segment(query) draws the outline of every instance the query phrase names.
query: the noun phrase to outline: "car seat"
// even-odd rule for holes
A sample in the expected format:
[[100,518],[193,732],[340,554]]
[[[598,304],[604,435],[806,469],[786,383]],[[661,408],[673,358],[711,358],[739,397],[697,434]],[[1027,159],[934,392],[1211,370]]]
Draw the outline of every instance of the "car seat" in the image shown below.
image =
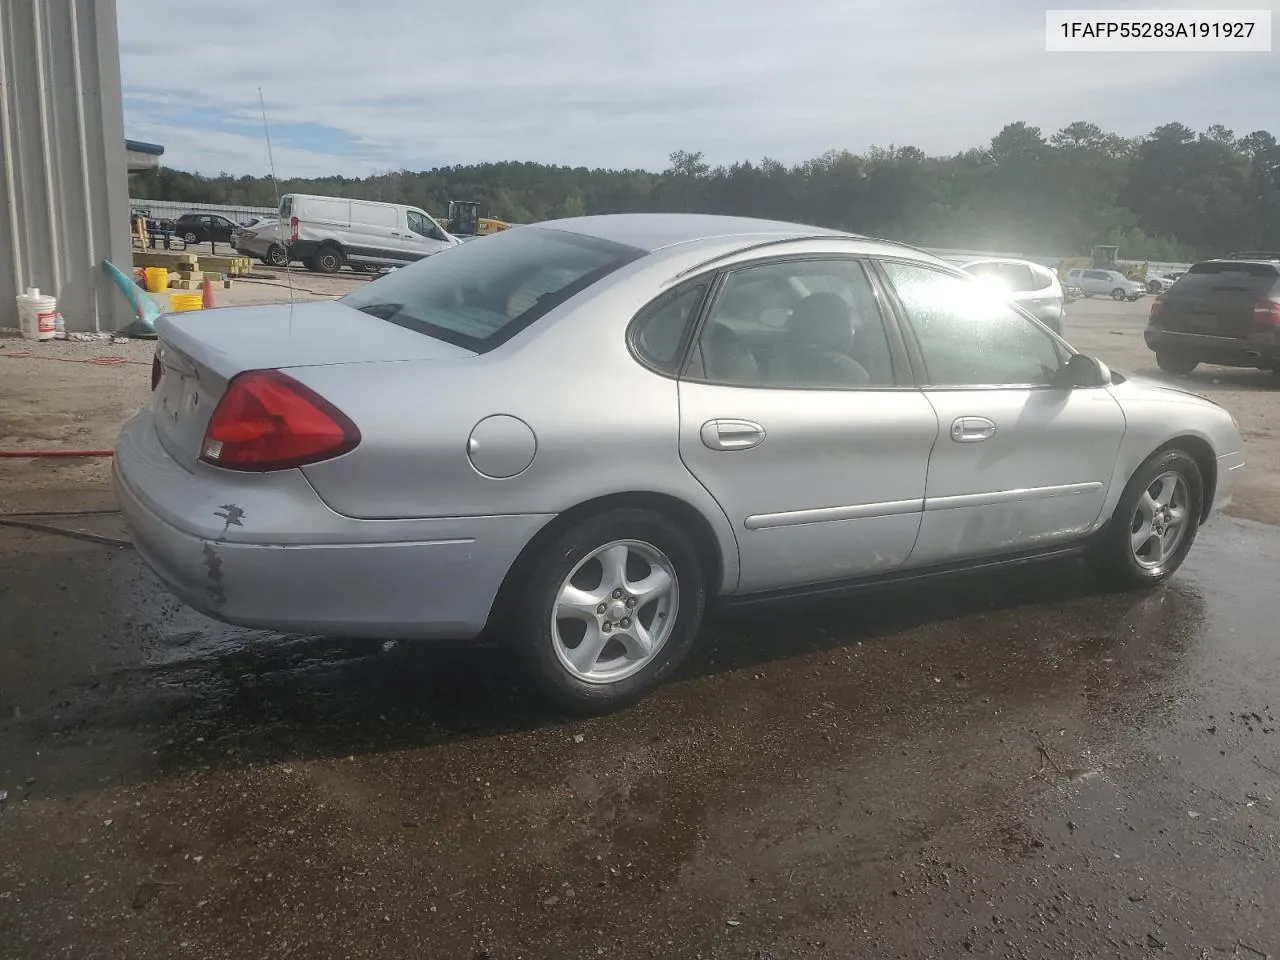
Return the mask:
[[818,385],[851,386],[868,384],[871,379],[867,370],[850,356],[854,340],[854,334],[851,309],[843,299],[834,293],[818,292],[806,296],[794,309],[786,325],[790,340],[770,365],[770,379],[775,382]]

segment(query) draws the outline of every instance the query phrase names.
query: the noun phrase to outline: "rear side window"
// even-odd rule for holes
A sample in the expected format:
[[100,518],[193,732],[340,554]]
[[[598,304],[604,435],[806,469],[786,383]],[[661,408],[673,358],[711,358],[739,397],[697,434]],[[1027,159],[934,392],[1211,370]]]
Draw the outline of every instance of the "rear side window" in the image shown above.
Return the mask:
[[706,282],[700,282],[664,295],[645,307],[634,320],[631,332],[632,347],[643,361],[661,372],[674,374],[685,352],[692,326],[707,289]]
[[577,234],[528,225],[449,248],[371,282],[339,301],[366,313],[475,352],[486,352],[509,339],[540,317],[613,272],[645,255],[643,250]]
[[279,215],[281,219],[287,219],[291,217],[292,209],[292,196],[285,196],[281,201]]

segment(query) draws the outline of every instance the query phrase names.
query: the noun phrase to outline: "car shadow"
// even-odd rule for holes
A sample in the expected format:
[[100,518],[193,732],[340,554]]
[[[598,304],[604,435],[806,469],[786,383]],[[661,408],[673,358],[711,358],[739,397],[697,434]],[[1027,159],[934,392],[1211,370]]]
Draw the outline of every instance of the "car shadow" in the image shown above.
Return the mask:
[[[369,755],[450,744],[585,722],[547,709],[527,692],[501,642],[382,643],[237,631],[217,643],[197,631],[172,638],[149,664],[129,665],[62,684],[49,705],[0,724],[0,751],[53,745],[85,756],[83,767],[64,763],[50,788],[66,793],[107,779],[118,783],[141,782],[195,770]],[[684,668],[653,698],[694,696],[705,678],[753,669],[826,649],[900,642],[903,634],[925,627],[962,639],[976,628],[967,619],[1025,609],[1013,618],[1031,635],[1067,628],[1078,613],[1061,614],[1061,605],[1105,608],[1105,616],[1123,623],[1135,601],[1127,594],[1111,600],[1079,561],[1050,561],[994,572],[975,572],[944,581],[872,589],[850,596],[777,602],[714,612]],[[132,571],[133,590],[151,588],[149,572]],[[104,754],[101,746],[116,741],[115,750]]]

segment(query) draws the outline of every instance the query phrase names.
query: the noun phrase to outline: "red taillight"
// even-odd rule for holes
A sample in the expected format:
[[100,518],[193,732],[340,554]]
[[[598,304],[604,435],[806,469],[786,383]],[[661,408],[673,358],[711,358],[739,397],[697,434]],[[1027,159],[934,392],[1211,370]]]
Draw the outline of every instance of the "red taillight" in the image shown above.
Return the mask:
[[1161,296],[1157,296],[1153,300],[1150,307],[1149,316],[1149,323],[1155,321],[1163,311],[1163,300]]
[[163,367],[157,354],[153,356],[153,361],[151,369],[151,389],[154,391],[157,387],[163,374]]
[[201,460],[220,467],[249,471],[266,471],[296,467],[334,457],[352,450],[361,440],[360,434],[354,423],[332,405],[307,387],[279,371],[251,371],[234,377],[211,417],[202,446]]
[[296,216],[290,218],[291,239],[295,241],[298,239],[299,224],[299,220]]
[[1259,301],[1254,305],[1253,314],[1255,324],[1261,326],[1280,327],[1280,302],[1268,299]]

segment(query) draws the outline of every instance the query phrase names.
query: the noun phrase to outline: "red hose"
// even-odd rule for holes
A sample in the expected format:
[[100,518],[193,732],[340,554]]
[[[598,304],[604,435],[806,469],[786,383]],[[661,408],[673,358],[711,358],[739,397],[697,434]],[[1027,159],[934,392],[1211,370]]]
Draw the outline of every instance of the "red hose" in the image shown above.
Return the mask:
[[41,458],[64,457],[78,458],[99,457],[113,457],[114,450],[38,450],[34,451],[0,450],[0,458]]

